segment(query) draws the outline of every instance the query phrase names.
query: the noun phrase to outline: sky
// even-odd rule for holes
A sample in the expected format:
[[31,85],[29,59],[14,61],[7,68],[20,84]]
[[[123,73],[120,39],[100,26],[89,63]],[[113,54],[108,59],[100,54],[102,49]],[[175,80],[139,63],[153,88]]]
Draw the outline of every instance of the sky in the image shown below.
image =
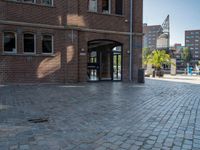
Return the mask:
[[200,31],[200,0],[144,0],[144,11],[143,22],[148,24],[149,25],[161,25],[164,21],[168,14],[170,15],[170,35],[171,33],[170,45],[174,45],[176,43],[180,43],[184,45],[185,45],[184,38],[185,29],[186,30],[194,30],[199,29]]

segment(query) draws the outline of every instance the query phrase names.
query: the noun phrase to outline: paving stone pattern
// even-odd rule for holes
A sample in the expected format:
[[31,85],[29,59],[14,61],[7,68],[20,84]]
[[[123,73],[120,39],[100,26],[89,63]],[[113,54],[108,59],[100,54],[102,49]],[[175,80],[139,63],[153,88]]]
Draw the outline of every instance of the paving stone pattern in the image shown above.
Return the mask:
[[[116,82],[114,83],[109,82],[89,83],[73,85],[16,85],[0,86],[0,150],[140,150],[171,150],[200,150],[200,85],[194,84],[152,80],[147,80],[145,85]],[[45,119],[40,123],[35,123],[30,119]]]

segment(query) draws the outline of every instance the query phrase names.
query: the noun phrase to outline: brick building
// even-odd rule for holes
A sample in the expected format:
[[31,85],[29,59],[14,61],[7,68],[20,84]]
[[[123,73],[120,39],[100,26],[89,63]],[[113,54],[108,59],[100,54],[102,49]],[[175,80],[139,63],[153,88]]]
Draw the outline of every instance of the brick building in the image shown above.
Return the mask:
[[29,83],[43,83],[41,82],[52,83],[83,82],[91,80],[99,81],[100,80],[110,80],[137,81],[138,70],[141,66],[141,60],[142,56],[141,52],[142,46],[142,12],[143,4],[142,0],[133,0],[133,4],[129,5],[131,1],[115,0],[90,0],[86,1],[80,0],[29,0],[0,0],[0,83],[18,82]]

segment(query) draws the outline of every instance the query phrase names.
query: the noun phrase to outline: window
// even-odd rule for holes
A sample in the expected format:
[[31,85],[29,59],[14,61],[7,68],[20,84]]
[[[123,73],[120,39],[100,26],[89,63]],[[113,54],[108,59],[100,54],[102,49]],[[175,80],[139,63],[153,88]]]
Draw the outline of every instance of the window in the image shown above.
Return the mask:
[[42,52],[48,54],[54,53],[53,52],[53,36],[49,35],[43,35],[42,40]]
[[10,53],[16,52],[17,44],[16,34],[12,32],[4,32],[3,37],[3,48],[4,52],[12,52]]
[[53,4],[53,0],[42,0],[42,4],[48,5],[52,6]]
[[35,3],[35,0],[23,0],[23,2],[31,3]]
[[123,0],[116,0],[116,12],[115,13],[119,15],[122,15],[123,13]]
[[111,13],[110,8],[111,10],[110,0],[102,0],[102,12],[105,13],[109,13],[107,14]]
[[92,12],[97,12],[97,0],[88,0],[88,10]]
[[28,33],[24,34],[24,52],[27,53],[34,53],[35,51],[35,35],[33,34]]

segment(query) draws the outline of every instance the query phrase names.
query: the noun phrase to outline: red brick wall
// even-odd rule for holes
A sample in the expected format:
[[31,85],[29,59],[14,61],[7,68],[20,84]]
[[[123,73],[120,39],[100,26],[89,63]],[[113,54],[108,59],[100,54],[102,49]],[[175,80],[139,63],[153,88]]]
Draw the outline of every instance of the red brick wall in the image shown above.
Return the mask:
[[0,14],[0,19],[4,19],[5,18],[8,20],[24,22],[37,23],[45,24],[60,25],[59,17],[61,17],[63,21],[66,13],[66,1],[60,0],[53,0],[55,1],[54,4],[56,4],[52,7],[45,6],[37,4],[22,3],[10,2],[6,2],[6,0],[2,1],[0,3],[0,7],[3,6],[3,9],[0,9]]
[[79,55],[79,81],[85,81],[87,78],[87,45],[89,41],[96,40],[102,40],[100,39],[107,40],[112,39],[112,40],[123,44],[123,67],[122,65],[123,71],[123,80],[126,81],[128,80],[129,61],[129,54],[127,53],[129,50],[129,43],[127,42],[129,39],[129,37],[127,36],[119,35],[107,34],[91,33],[83,32],[79,32],[79,54],[81,50],[81,49],[85,49],[86,50],[86,54],[85,56],[81,56]]
[[[117,41],[123,44],[123,80],[127,81],[129,77],[129,54],[127,53],[129,50],[129,36],[125,35],[106,33],[100,33],[63,29],[64,30],[45,28],[8,25],[0,25],[0,83],[9,82],[47,82],[54,83],[61,82],[59,83],[82,81],[87,81],[87,42],[92,40],[99,39],[105,39]],[[40,0],[37,1],[38,5],[10,2],[6,2],[6,0],[0,0],[0,20],[4,20],[40,24],[44,24],[62,26],[66,25],[83,27],[83,28],[107,30],[125,32],[129,32],[129,1],[124,1],[124,14],[121,16],[114,14],[115,10],[115,0],[112,0],[113,3],[112,8],[111,15],[101,13],[101,4],[99,0],[98,12],[96,13],[88,12],[87,2],[82,0],[76,1],[70,0],[66,1],[60,0],[54,0],[54,7],[49,7],[40,5]],[[2,34],[4,30],[12,31],[16,31],[18,43],[17,46],[17,55],[5,55],[2,51]],[[37,44],[36,55],[23,55],[22,34],[26,31],[35,33],[37,37]],[[54,35],[54,56],[41,55],[41,35],[44,33],[48,33]],[[137,32],[142,33],[142,1],[134,0],[133,20],[134,24],[134,31]],[[142,37],[135,37],[133,42],[135,46],[133,56],[134,63],[133,68],[135,81],[137,78],[137,72],[141,65],[141,49],[140,44],[142,41]],[[86,55],[81,57],[80,53],[84,49]]]
[[[65,72],[64,68],[67,67],[64,63],[66,59],[66,55],[67,51],[66,52],[67,45],[69,45],[70,44],[66,42],[66,37],[68,33],[67,31],[59,30],[42,29],[38,28],[32,28],[13,26],[5,26],[0,25],[0,27],[1,31],[17,31],[17,54],[12,55],[6,54],[3,53],[2,48],[3,46],[2,41],[2,32],[1,32],[0,33],[0,48],[1,46],[0,53],[0,83],[3,82],[62,82],[62,84],[65,80]],[[28,31],[32,31],[31,32],[36,34],[37,38],[36,47],[36,55],[29,55],[23,54],[23,45],[22,41],[23,33]],[[50,56],[42,55],[42,46],[41,39],[42,33],[48,33],[53,35],[54,39],[58,39],[54,41],[54,55]]]

